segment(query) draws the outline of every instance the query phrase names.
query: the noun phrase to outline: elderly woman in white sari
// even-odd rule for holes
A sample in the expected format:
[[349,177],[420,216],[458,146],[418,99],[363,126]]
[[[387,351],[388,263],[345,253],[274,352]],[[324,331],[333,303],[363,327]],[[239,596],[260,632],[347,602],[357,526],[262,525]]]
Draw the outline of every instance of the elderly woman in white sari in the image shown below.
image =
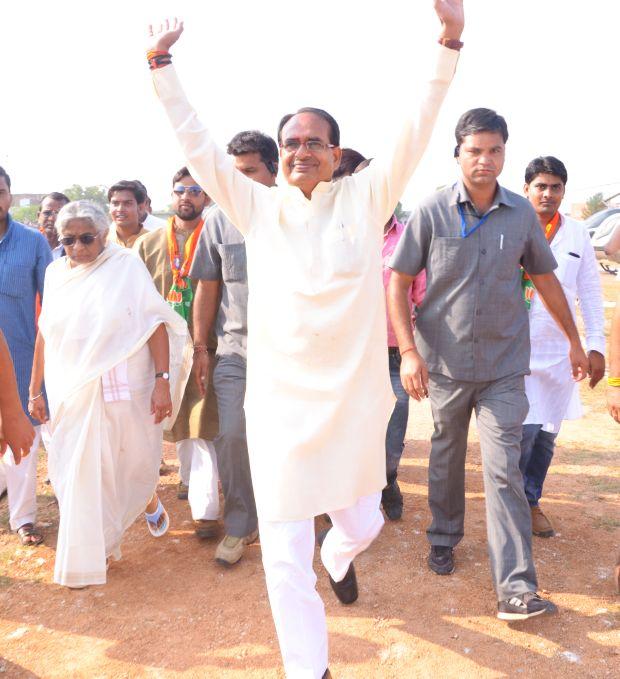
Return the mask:
[[52,435],[49,453],[49,475],[59,503],[60,515],[54,582],[74,588],[105,583],[108,559],[119,559],[122,536],[144,509],[149,529],[157,538],[166,532],[170,520],[155,492],[161,456],[163,421],[173,422],[191,365],[191,344],[186,322],[160,297],[142,261],[128,250],[106,243],[108,220],[101,208],[84,200],[68,204],[59,212],[56,224],[66,255],[49,266],[46,273],[46,292],[40,318],[30,390],[29,410],[32,416],[42,421],[48,420],[42,389],[43,375],[48,399]]

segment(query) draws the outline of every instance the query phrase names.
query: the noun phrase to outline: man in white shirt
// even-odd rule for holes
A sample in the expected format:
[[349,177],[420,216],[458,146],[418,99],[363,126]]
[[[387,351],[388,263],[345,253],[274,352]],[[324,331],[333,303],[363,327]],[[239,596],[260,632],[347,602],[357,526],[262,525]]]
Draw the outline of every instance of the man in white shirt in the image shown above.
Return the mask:
[[272,188],[254,181],[235,168],[234,160],[215,143],[186,99],[168,51],[179,38],[183,24],[168,25],[153,38],[148,56],[155,87],[194,176],[245,238],[249,284],[247,366],[245,409],[248,447],[268,593],[287,677],[320,679],[327,676],[327,628],[323,603],[315,588],[316,577],[312,567],[315,515],[329,513],[333,525],[322,543],[321,558],[329,574],[331,586],[342,603],[352,603],[358,596],[353,559],[369,546],[384,525],[380,509],[381,491],[386,484],[385,434],[394,399],[388,372],[385,296],[381,279],[381,246],[384,224],[393,212],[428,143],[435,120],[454,73],[464,22],[462,0],[436,0],[435,7],[443,28],[427,82],[406,105],[409,115],[389,153],[358,174],[331,182],[341,157],[339,127],[333,117],[321,109],[305,108],[282,118],[277,132],[284,183]]
[[[554,452],[555,442],[562,420],[582,417],[577,383],[573,382],[568,355],[568,342],[548,312],[525,275],[523,283],[525,303],[529,310],[531,348],[530,375],[525,378],[526,392],[530,406],[523,428],[520,468],[524,478],[525,491],[531,510],[533,534],[540,537],[554,536],[553,526],[539,505],[545,478]],[[578,301],[584,323],[589,364],[589,386],[593,389],[605,373],[605,350],[603,300],[595,254],[587,232],[581,223],[560,214],[559,210],[565,191],[567,172],[563,163],[554,156],[537,157],[526,167],[524,192],[534,208],[558,264],[555,274],[562,285],[573,315]]]

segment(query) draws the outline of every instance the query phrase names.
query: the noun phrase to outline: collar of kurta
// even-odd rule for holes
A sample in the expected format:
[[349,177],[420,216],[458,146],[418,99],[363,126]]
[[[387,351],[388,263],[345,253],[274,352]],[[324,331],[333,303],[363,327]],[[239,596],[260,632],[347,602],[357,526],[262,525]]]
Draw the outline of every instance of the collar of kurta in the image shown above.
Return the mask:
[[[462,178],[459,178],[452,188],[452,195],[450,200],[450,204],[456,206],[457,203],[464,204],[468,203],[473,206],[470,196],[463,182]],[[497,187],[493,202],[489,210],[496,208],[501,204],[510,207],[515,207],[515,203],[509,195],[507,191],[501,185],[497,184]]]

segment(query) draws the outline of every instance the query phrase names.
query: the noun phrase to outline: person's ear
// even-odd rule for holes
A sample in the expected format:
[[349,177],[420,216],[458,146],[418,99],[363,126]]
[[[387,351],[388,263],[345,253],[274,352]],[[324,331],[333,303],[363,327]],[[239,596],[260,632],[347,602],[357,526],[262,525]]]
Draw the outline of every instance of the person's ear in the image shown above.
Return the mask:
[[334,166],[334,170],[338,168],[340,166],[342,154],[342,149],[340,146],[334,147],[336,148],[331,149],[332,153]]

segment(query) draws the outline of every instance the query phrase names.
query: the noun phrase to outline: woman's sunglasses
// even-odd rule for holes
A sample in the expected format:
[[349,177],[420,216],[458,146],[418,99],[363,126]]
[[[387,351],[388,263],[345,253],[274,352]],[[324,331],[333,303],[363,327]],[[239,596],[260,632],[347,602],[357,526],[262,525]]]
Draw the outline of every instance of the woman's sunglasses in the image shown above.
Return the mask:
[[70,247],[74,245],[77,240],[82,244],[86,246],[91,245],[97,238],[99,236],[87,233],[76,236],[67,236],[59,239],[59,241],[62,245],[66,247]]

